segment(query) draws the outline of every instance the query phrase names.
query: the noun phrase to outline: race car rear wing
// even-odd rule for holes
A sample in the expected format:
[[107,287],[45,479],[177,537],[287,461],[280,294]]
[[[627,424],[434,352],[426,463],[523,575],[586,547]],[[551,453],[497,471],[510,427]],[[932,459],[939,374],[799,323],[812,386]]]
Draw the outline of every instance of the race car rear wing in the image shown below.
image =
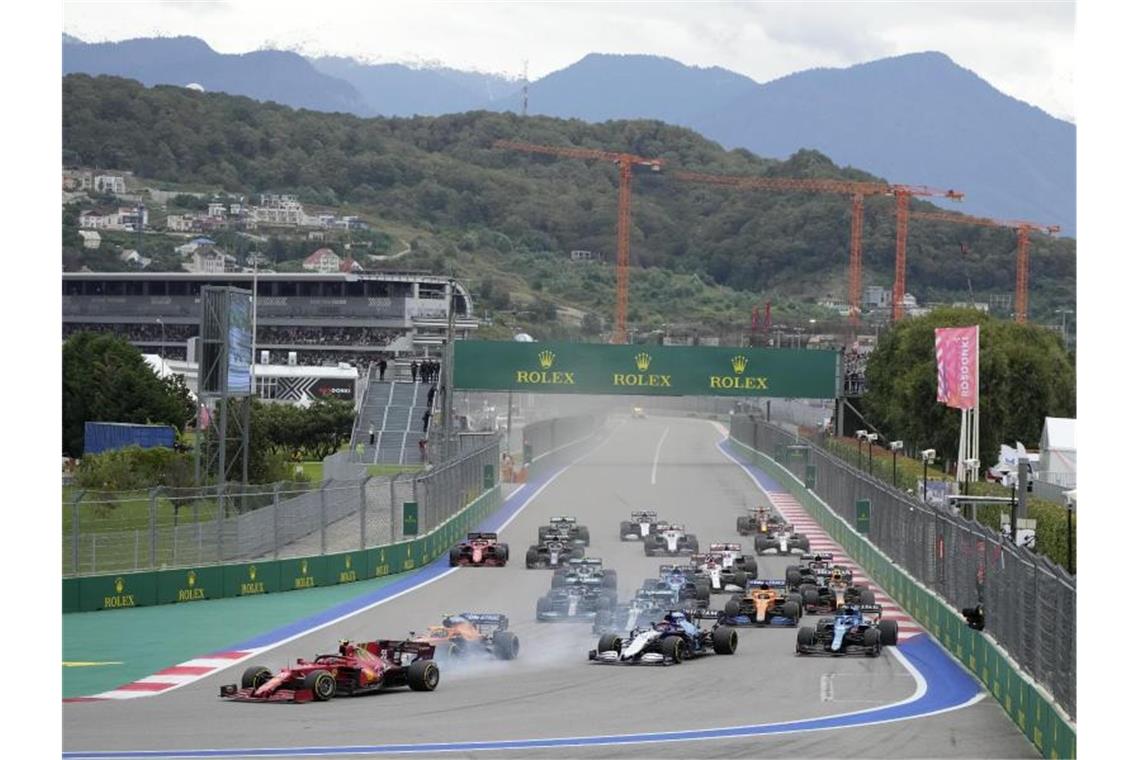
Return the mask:
[[631,519],[638,522],[640,519],[647,518],[650,520],[656,520],[658,514],[654,511],[650,511],[635,511],[631,512]]
[[506,630],[509,624],[509,620],[507,615],[500,613],[477,613],[463,612],[458,615],[464,618],[477,627],[492,626],[496,626],[498,630]]
[[659,576],[666,574],[670,574],[675,571],[689,571],[692,569],[688,565],[674,564],[661,564],[659,567]]
[[574,524],[577,522],[575,517],[562,515],[564,516],[557,516],[550,518],[550,525],[567,524]]
[[801,559],[801,563],[807,563],[817,561],[830,561],[834,559],[834,555],[831,553],[812,553],[802,555]]
[[709,545],[708,552],[742,552],[742,545],[738,543],[713,543]]
[[572,558],[568,560],[568,564],[574,566],[591,566],[602,567],[603,561],[601,558],[591,557],[589,558]]
[[779,590],[786,589],[787,585],[786,581],[782,579],[756,579],[747,581],[747,588],[758,588],[763,585],[766,585],[769,589]]
[[497,541],[497,533],[493,532],[469,532],[467,535],[467,541],[480,540],[492,540]]

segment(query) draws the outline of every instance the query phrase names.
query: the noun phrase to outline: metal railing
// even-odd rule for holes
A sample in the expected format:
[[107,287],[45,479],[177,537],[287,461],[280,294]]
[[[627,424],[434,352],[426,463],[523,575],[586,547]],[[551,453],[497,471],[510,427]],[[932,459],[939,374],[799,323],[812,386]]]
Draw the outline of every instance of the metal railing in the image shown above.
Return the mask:
[[1013,544],[988,527],[954,513],[951,509],[932,506],[859,470],[802,437],[752,415],[734,415],[731,425],[732,438],[776,459],[787,444],[806,444],[808,455],[782,463],[803,482],[808,463],[816,466],[815,494],[853,526],[857,500],[870,499],[873,513],[867,538],[906,571],[957,609],[983,604],[986,632],[1035,680],[1050,693],[1071,717],[1076,719],[1076,580],[1047,558]]
[[402,504],[413,501],[419,505],[418,536],[429,532],[477,498],[484,490],[484,467],[490,464],[496,484],[502,438],[495,436],[450,462],[424,472],[307,483],[289,482],[244,486],[236,484],[186,489],[160,488],[138,492],[96,492],[73,488],[65,491],[63,502],[63,576],[70,576],[314,555],[369,548],[402,541]]

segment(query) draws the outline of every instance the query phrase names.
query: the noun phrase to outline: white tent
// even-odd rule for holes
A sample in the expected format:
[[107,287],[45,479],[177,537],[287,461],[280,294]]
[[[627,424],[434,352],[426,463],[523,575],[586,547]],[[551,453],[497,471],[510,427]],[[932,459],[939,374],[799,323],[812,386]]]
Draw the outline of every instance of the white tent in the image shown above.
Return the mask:
[[1040,443],[1040,461],[1037,475],[1038,479],[1072,489],[1076,484],[1077,459],[1076,444],[1076,420],[1071,418],[1063,418],[1045,417]]

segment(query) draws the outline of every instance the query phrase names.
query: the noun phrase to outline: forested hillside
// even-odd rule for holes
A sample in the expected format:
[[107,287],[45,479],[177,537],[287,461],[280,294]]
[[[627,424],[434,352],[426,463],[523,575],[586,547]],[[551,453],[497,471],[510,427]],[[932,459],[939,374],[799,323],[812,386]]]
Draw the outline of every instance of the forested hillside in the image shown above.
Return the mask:
[[[733,191],[688,185],[670,178],[670,169],[791,177],[873,178],[857,169],[837,167],[821,152],[801,151],[782,163],[739,151],[727,152],[692,131],[652,121],[614,121],[603,124],[482,112],[432,118],[370,119],[297,110],[240,97],[169,87],[146,88],[131,80],[71,74],[63,81],[64,163],[131,170],[142,177],[215,185],[233,192],[296,192],[304,201],[329,206],[347,204],[417,228],[461,233],[488,230],[506,235],[513,249],[564,257],[572,248],[599,251],[613,259],[617,169],[603,162],[560,159],[507,152],[490,147],[497,138],[625,151],[666,160],[665,172],[636,175],[631,257],[635,266],[655,266],[744,290],[811,299],[844,298],[850,227],[848,199],[822,195]],[[910,228],[908,287],[920,300],[1011,292],[1014,284],[1014,232],[912,221]],[[1075,241],[1035,239],[1031,267],[1031,314],[1051,314],[1052,309],[1075,303]],[[864,227],[864,283],[890,284],[894,258],[893,199],[868,199]],[[913,208],[934,208],[916,201]]]

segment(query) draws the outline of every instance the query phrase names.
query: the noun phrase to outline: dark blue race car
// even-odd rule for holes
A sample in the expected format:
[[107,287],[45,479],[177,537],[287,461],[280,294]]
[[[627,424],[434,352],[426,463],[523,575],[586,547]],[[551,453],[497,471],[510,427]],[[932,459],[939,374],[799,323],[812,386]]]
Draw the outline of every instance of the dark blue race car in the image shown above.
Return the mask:
[[820,654],[834,655],[861,654],[867,656],[879,656],[882,646],[896,645],[898,640],[898,626],[895,620],[882,620],[882,607],[878,605],[846,605],[836,615],[820,618],[815,627],[805,626],[800,628],[797,635],[796,653],[805,655]]

